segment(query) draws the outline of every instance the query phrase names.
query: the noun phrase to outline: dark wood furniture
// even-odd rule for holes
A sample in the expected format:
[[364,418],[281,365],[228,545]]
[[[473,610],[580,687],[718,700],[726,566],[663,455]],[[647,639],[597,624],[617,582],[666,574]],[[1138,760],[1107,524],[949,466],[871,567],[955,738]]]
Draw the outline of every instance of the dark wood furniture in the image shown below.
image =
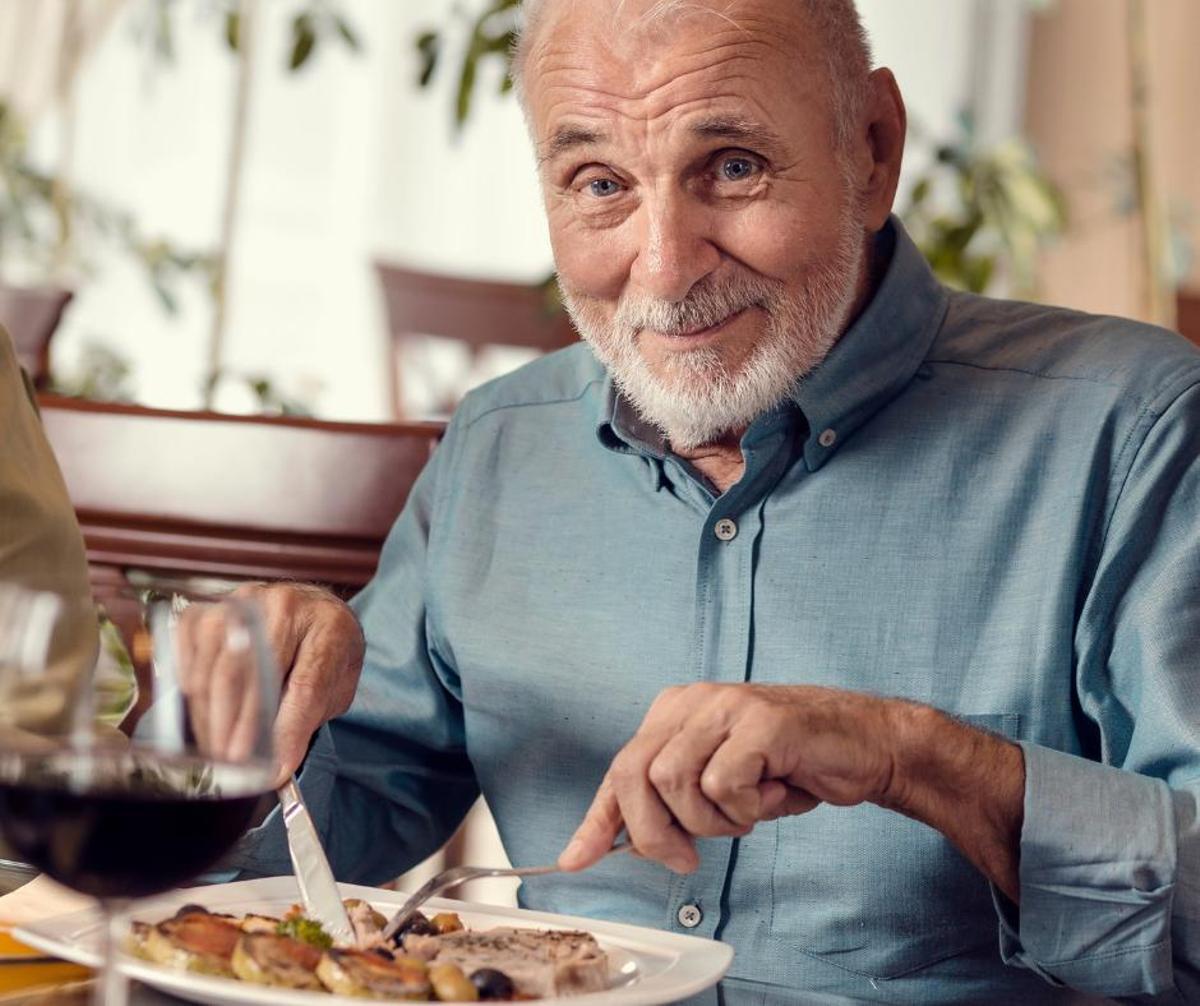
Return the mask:
[[168,576],[202,576],[226,579],[292,579],[325,584],[346,595],[364,585],[373,573],[384,538],[442,432],[439,423],[357,424],[292,418],[252,417],[160,410],[42,395],[39,399],[45,429],[57,456],[83,532],[95,584],[102,587],[136,569]]
[[1177,297],[1177,330],[1195,344],[1200,345],[1200,289],[1185,289],[1179,291]]
[[550,352],[572,344],[578,337],[566,313],[549,298],[544,286],[469,279],[421,272],[378,261],[375,266],[384,292],[392,352],[388,369],[393,415],[399,418],[405,415],[400,383],[407,351],[417,339],[433,336],[455,340],[467,346],[473,360],[488,346],[512,346]]
[[55,287],[18,287],[0,284],[0,322],[12,337],[18,360],[38,388],[43,388],[48,384],[50,375],[49,352],[50,340],[60,321],[63,313],[73,296],[71,291]]

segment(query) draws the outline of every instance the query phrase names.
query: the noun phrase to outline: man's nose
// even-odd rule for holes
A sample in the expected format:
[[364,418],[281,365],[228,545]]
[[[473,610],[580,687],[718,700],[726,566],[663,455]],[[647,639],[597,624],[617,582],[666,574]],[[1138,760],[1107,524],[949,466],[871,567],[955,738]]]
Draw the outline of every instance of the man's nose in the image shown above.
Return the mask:
[[645,199],[640,209],[641,215],[638,252],[630,273],[631,279],[638,289],[659,299],[674,302],[681,301],[696,283],[715,270],[720,262],[720,252],[707,233],[705,214],[701,208],[691,205],[679,193]]

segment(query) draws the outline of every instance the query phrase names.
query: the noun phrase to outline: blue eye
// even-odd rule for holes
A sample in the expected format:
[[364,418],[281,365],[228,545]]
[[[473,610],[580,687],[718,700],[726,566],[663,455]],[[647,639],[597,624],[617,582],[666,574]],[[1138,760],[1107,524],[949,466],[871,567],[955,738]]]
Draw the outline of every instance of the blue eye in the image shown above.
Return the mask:
[[721,162],[720,169],[720,174],[723,180],[734,182],[743,181],[755,175],[759,169],[758,165],[750,159],[745,157],[730,157]]
[[600,178],[592,181],[588,184],[588,188],[592,195],[601,198],[609,197],[617,193],[620,189],[620,185],[612,179],[606,178]]

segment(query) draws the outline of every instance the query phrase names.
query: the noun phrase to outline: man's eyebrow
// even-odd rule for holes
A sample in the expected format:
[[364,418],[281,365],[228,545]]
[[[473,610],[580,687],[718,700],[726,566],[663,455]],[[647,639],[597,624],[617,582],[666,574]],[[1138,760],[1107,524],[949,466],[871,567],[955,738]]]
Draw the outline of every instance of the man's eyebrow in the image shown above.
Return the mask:
[[753,120],[740,117],[723,116],[704,119],[690,125],[690,131],[694,137],[705,139],[721,139],[734,141],[740,145],[749,147],[778,149],[782,144],[780,137],[768,127]]
[[567,125],[559,128],[547,142],[542,145],[539,163],[545,163],[579,147],[593,146],[602,142],[604,138],[603,134],[583,126]]

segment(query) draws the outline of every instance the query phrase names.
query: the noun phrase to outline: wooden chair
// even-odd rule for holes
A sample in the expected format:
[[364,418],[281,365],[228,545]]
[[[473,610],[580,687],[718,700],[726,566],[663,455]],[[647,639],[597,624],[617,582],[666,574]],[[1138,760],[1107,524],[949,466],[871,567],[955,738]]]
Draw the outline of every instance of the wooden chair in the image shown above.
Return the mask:
[[489,346],[522,347],[548,353],[574,343],[578,337],[566,313],[551,302],[542,286],[504,282],[475,280],[420,272],[378,261],[375,266],[384,292],[391,345],[388,373],[393,414],[398,418],[405,416],[400,377],[413,344],[423,337],[434,336],[459,341],[467,347],[473,361]]
[[63,313],[73,296],[71,291],[54,287],[17,287],[0,284],[0,323],[6,328],[13,340],[18,360],[38,389],[47,386],[50,376],[49,353],[50,340],[60,321]]
[[364,585],[373,574],[382,542],[442,432],[439,423],[362,424],[279,417],[247,417],[162,410],[41,395],[39,399],[45,429],[59,461],[84,534],[89,563],[104,582],[133,568],[174,576],[202,576],[229,579],[291,579],[323,583],[346,595]]

